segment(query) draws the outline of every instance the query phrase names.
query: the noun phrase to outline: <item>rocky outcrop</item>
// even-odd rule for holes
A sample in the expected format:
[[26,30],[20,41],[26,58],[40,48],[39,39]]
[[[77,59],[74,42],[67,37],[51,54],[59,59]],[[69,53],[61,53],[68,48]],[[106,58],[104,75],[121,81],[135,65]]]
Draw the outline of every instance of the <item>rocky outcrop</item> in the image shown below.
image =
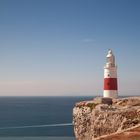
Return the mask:
[[[99,139],[103,140],[102,136],[108,136],[112,134],[121,134],[124,132],[131,131],[128,129],[132,129],[140,125],[140,97],[132,97],[128,98],[115,99],[105,98],[96,98],[90,101],[84,101],[77,103],[73,109],[73,118],[74,130],[75,136],[77,140],[94,140],[98,138]],[[137,132],[140,133],[140,131]]]

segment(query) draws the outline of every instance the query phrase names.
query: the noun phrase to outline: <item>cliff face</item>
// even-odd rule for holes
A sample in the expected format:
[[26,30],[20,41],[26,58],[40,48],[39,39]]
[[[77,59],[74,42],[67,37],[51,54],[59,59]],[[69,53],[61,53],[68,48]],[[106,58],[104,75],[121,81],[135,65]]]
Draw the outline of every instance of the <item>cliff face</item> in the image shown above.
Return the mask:
[[[117,133],[121,133],[124,131],[131,131],[127,129],[134,129],[134,127],[136,127],[140,125],[140,97],[130,97],[132,98],[112,99],[114,100],[107,98],[95,98],[94,100],[90,101],[85,101],[77,103],[73,109],[73,118],[74,130],[75,136],[77,140],[94,140],[98,138],[99,139],[105,139],[100,137],[103,136]],[[137,132],[140,134],[140,131]],[[112,140],[112,139],[113,138],[109,139]]]

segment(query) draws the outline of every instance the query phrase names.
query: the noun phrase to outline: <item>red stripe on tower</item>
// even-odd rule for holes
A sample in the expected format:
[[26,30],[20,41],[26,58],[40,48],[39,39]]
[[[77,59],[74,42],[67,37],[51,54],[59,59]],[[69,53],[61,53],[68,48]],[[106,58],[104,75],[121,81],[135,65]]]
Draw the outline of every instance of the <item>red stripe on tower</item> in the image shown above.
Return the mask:
[[112,50],[109,50],[107,55],[106,57],[107,61],[105,66],[104,69],[104,95],[102,96],[112,98],[116,98],[118,97],[118,93],[117,78],[117,66],[115,64],[115,57],[112,52]]
[[117,90],[117,78],[104,78],[104,90]]

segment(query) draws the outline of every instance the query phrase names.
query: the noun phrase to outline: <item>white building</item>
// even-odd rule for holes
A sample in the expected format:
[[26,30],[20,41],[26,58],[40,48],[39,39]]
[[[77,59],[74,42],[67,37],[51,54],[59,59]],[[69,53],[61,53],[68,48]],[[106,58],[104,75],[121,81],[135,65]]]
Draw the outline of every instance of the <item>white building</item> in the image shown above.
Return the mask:
[[104,89],[103,96],[106,97],[113,98],[117,98],[118,96],[118,92],[117,77],[117,66],[115,64],[115,56],[113,54],[112,50],[109,50],[107,55],[106,58],[106,64],[104,68]]

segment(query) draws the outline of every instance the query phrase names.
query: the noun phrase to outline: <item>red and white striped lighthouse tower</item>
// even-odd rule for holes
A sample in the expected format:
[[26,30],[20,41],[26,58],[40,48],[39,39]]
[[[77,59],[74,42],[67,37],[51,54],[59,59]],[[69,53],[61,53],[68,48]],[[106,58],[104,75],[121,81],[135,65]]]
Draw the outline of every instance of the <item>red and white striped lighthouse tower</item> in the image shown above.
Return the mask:
[[118,93],[117,78],[117,66],[115,64],[115,57],[112,52],[112,50],[109,50],[107,55],[106,58],[106,64],[104,68],[104,91],[103,96],[106,97],[112,98],[116,98],[118,97]]

